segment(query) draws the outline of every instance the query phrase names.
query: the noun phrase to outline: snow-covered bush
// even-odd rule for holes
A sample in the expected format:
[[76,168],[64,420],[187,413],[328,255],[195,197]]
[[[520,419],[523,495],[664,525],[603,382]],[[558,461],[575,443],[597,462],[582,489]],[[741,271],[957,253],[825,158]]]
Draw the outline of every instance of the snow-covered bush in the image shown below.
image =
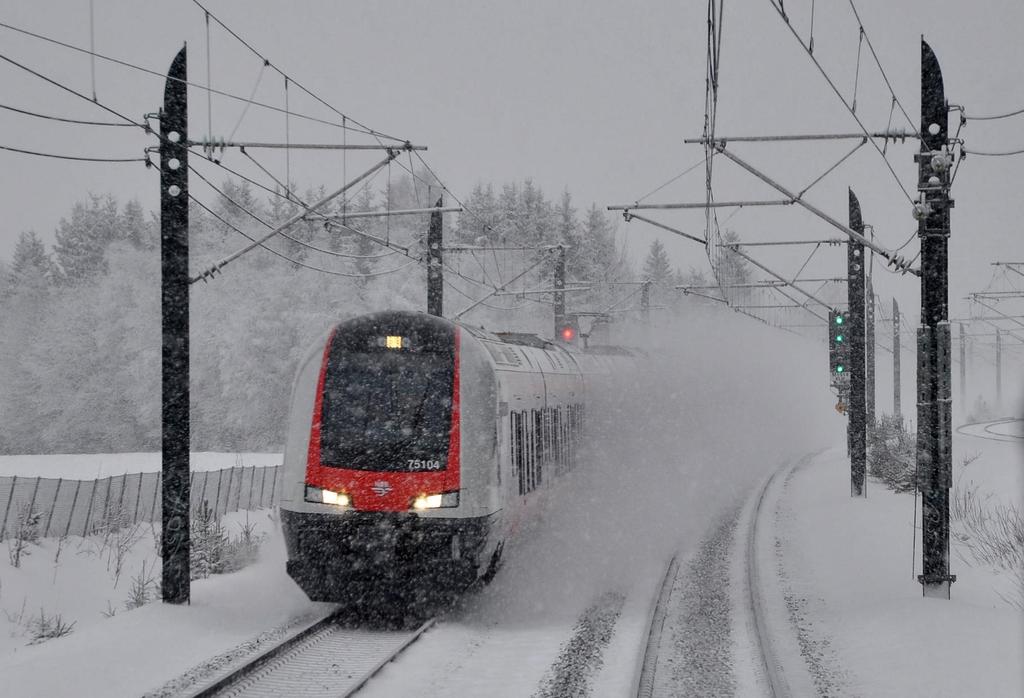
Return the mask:
[[1011,572],[1024,571],[1024,513],[1014,506],[1000,504],[980,495],[977,486],[972,483],[961,486],[959,482],[951,491],[950,506],[950,518],[954,525],[953,536],[969,550],[972,556],[979,562]]
[[898,492],[909,492],[916,489],[915,477],[916,469],[916,435],[907,432],[902,418],[891,415],[882,415],[875,426],[868,428],[867,439],[867,463],[870,474],[880,479],[888,487]]
[[190,571],[192,580],[205,578],[223,572],[223,564],[225,549],[228,544],[228,536],[218,516],[210,507],[208,502],[204,500],[198,511],[192,516],[190,524]]
[[213,574],[229,573],[240,570],[256,561],[266,536],[257,532],[255,523],[240,524],[240,530],[237,536],[230,535],[218,516],[205,500],[200,508],[191,518],[191,529],[190,562],[192,579],[206,578]]
[[45,611],[41,608],[38,617],[34,617],[30,620],[28,628],[31,639],[30,644],[39,644],[48,640],[70,634],[73,630],[75,622],[66,623],[60,614],[55,614],[51,616],[46,615]]
[[9,559],[12,566],[16,568],[20,567],[22,557],[30,554],[29,546],[37,543],[40,536],[39,525],[43,512],[34,512],[26,505],[21,505],[18,512],[13,537],[8,541]]
[[132,610],[160,597],[161,593],[160,582],[155,579],[154,564],[148,568],[144,559],[139,574],[131,578],[131,583],[129,596],[125,603],[126,610]]

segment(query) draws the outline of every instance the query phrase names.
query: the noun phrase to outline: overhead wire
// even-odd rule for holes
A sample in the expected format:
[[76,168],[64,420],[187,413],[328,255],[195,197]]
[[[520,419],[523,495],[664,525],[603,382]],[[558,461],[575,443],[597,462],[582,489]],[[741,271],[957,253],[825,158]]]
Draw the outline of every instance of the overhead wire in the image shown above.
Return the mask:
[[251,52],[282,76],[287,81],[291,81],[296,87],[346,121],[350,121],[358,126],[362,132],[375,138],[381,138],[401,143],[406,142],[406,139],[400,138],[372,129],[342,112],[315,93],[308,89],[271,62],[267,57],[260,52],[209,10],[197,0],[192,1],[198,7]]
[[641,197],[635,200],[635,203],[640,203],[677,181],[690,172],[705,163],[706,158],[702,158],[695,163],[670,179]]
[[0,54],[0,59],[43,80],[48,83],[72,94],[86,101],[99,107],[121,119],[128,124],[133,125],[148,131],[149,127],[145,124],[139,123],[99,101],[91,99],[87,96],[19,62],[14,60],[3,54]]
[[[269,66],[306,93],[341,117],[342,124],[278,107],[213,88],[210,79],[206,86],[174,78],[169,78],[165,73],[150,69],[65,42],[1,22],[1,27],[96,58],[163,79],[170,79],[202,90],[205,86],[206,92],[243,102],[245,107],[232,133],[238,128],[248,109],[252,105],[286,114],[286,118],[291,116],[372,136],[401,142],[405,140],[371,129],[341,112],[291,78],[273,64],[211,13],[212,18],[250,50],[265,61],[252,92],[254,96],[265,68]],[[55,86],[96,105],[121,119],[125,124],[117,124],[101,122],[82,122],[78,120],[55,117],[9,108],[13,111],[22,111],[28,115],[88,125],[121,126],[134,126],[150,132],[148,124],[136,122],[118,111],[0,53],[1,59]],[[263,244],[259,246],[292,263],[305,268],[333,275],[357,278],[394,273],[420,261],[414,258],[410,263],[395,269],[367,274],[350,274],[313,266],[293,259]],[[0,146],[4,149],[39,156],[102,162],[125,162],[138,161],[153,165],[148,158],[121,159],[117,158],[84,158],[56,155]],[[282,233],[282,236],[302,246],[333,256],[362,259],[388,256],[396,250],[377,256],[350,255],[323,249]],[[265,226],[272,227],[246,208],[240,206],[193,167],[188,168],[216,192]],[[236,232],[253,242],[257,241],[222,218],[202,202],[190,195],[191,199],[201,208]],[[254,180],[232,170],[213,158],[202,156],[206,160],[275,195],[281,195]],[[418,152],[417,157],[445,192],[465,208],[461,201],[440,179]],[[481,282],[449,269],[459,277],[498,291],[494,286]],[[419,177],[410,167],[411,174],[421,181],[426,181]],[[204,12],[209,13],[203,6],[196,2]],[[352,121],[356,126],[348,126],[347,121]],[[531,301],[544,302],[536,299],[526,298]]]
[[[776,0],[769,0],[773,8],[777,11],[787,27],[814,64],[835,94],[856,122],[876,150],[882,158],[893,178],[909,202],[913,203],[914,199],[909,192],[879,146],[871,136],[870,132],[844,97],[829,74],[803,41],[799,34],[790,22],[784,10]],[[870,49],[871,45],[865,32],[865,37]],[[912,126],[917,134],[916,128]]]
[[[252,212],[247,209],[211,183],[189,164],[189,169],[194,172],[208,185],[221,196],[252,218],[268,228],[272,229],[271,225]],[[304,247],[333,256],[358,259],[361,258],[373,258],[346,254],[323,249],[319,247],[294,238],[284,233],[279,233],[284,237]],[[490,283],[478,280],[464,274],[452,268],[448,265],[444,265],[444,268],[448,273],[485,288],[497,291],[501,290],[501,287],[497,287]],[[392,248],[390,252],[379,256],[388,256],[395,253],[400,253],[416,262],[421,262],[420,258],[414,257],[404,250]],[[263,245],[260,246],[270,250],[274,253],[302,266],[316,270],[321,270],[319,267],[313,267],[310,265],[305,265]],[[539,303],[546,304],[550,304],[550,302],[528,297],[524,300]],[[328,273],[332,273],[336,275],[346,276],[346,274],[329,270],[323,270]],[[378,244],[385,246],[389,243],[371,238]],[[215,161],[211,160],[209,161],[223,168],[223,165]],[[508,309],[497,306],[489,306],[498,309]],[[252,241],[256,240],[242,233]],[[342,226],[351,230],[355,230],[348,226]],[[403,265],[403,269],[410,265]],[[466,296],[468,299],[475,300],[468,296]],[[302,204],[293,200],[294,203]],[[386,271],[385,273],[391,273],[391,271]],[[370,275],[380,275],[375,273]]]
[[[238,202],[211,182],[189,163],[188,169],[195,174],[215,192],[238,209],[257,222],[273,231],[274,226],[255,213]],[[355,256],[323,248],[290,235],[284,232],[279,232],[280,236],[298,245],[330,256],[346,258],[365,259],[371,257]]]
[[992,115],[976,116],[970,115],[965,112],[963,114],[964,119],[971,120],[998,120],[1024,114],[1024,107],[1013,111],[1001,114]]
[[0,150],[9,151],[29,155],[57,159],[88,162],[116,163],[137,162],[149,163],[150,162],[146,157],[124,158],[107,158],[76,156],[41,152],[0,145]]
[[[418,260],[413,260],[396,268],[378,272],[360,273],[355,274],[331,270],[304,263],[276,250],[257,240],[226,220],[195,197],[189,192],[189,198],[208,213],[229,228],[252,242],[257,243],[259,247],[297,266],[322,273],[348,278],[366,278],[380,276],[395,273],[416,264]],[[190,279],[190,285],[201,279],[205,281],[207,276],[198,276]]]
[[14,107],[7,105],[0,104],[0,109],[4,109],[10,111],[29,116],[49,120],[80,125],[112,127],[140,127],[143,125],[133,122],[125,123],[84,120],[74,119],[44,114]]
[[890,93],[903,114],[910,128],[916,137],[920,138],[920,134],[918,130],[917,126],[906,111],[893,88],[890,80],[874,48],[866,29],[865,28],[853,0],[848,0],[851,8],[866,42],[877,66]]
[[[229,142],[233,140],[236,133],[248,112],[249,108],[252,104],[266,69],[266,65],[262,64],[259,73],[251,91],[249,98],[245,102],[243,109],[229,135],[227,139]],[[344,134],[344,124],[342,128]]]
[[[190,150],[190,152],[206,161],[280,199],[288,200],[285,194],[282,194],[280,189],[272,189],[266,185],[233,169],[222,162],[203,153]],[[343,204],[356,198],[372,184],[378,173],[374,173],[352,196],[342,198]],[[277,186],[284,188],[283,184],[242,148],[243,153],[262,171],[275,182]],[[291,203],[297,203],[306,208],[309,207],[298,199],[293,192]]]
[[983,151],[965,147],[961,147],[961,150],[964,155],[972,155],[990,157],[997,157],[1014,156],[1024,154],[1024,148],[1010,151]]
[[[0,21],[0,28],[4,28],[87,55],[93,55],[99,59],[166,80],[171,80],[201,90],[206,90],[208,86],[176,78],[171,78],[164,72],[147,68],[119,59],[85,49],[81,47],[17,27],[4,22]],[[292,112],[292,116],[305,120],[337,128],[345,128],[366,135],[373,135],[378,133],[364,128],[351,127],[346,124],[297,112]],[[283,113],[283,108],[250,99],[218,89],[210,88],[212,93],[226,98],[242,102],[272,111]],[[87,101],[98,103],[86,96]],[[395,141],[400,140],[393,137],[388,137]]]

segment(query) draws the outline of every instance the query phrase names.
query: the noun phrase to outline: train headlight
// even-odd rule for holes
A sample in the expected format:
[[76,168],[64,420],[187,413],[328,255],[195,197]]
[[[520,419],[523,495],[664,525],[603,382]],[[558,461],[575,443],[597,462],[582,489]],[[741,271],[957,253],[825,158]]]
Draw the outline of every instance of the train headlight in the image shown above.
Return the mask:
[[305,491],[305,500],[312,503],[336,505],[344,508],[350,504],[350,498],[348,494],[310,486],[307,485]]
[[439,494],[422,494],[418,496],[413,500],[412,507],[417,510],[433,509],[438,508],[448,508],[457,507],[459,503],[459,491],[455,491]]

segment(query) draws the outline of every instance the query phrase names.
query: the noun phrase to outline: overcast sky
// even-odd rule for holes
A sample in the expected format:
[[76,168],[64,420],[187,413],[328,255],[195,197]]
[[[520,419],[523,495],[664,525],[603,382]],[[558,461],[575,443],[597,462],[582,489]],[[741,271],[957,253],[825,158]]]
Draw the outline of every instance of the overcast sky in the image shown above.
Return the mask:
[[[371,128],[430,147],[424,158],[460,199],[478,182],[536,181],[552,199],[568,186],[580,208],[633,202],[703,158],[702,148],[681,142],[702,132],[705,93],[706,3],[691,1],[460,2],[207,0],[206,7],[289,75],[346,114]],[[1019,0],[981,2],[856,0],[868,36],[914,126],[919,118],[919,39],[924,34],[942,62],[948,99],[978,116],[1024,108],[1024,52],[1019,48],[1024,6]],[[284,107],[285,82],[213,22],[208,45],[204,12],[190,1],[95,0],[91,33],[89,0],[6,0],[0,21],[163,73],[184,41],[189,43],[189,80],[219,90]],[[857,125],[767,0],[725,3],[718,135],[855,132]],[[967,308],[958,298],[989,283],[994,259],[1024,261],[1022,157],[976,158],[965,160],[955,182],[951,254],[951,302],[954,316]],[[91,191],[157,208],[157,176],[139,164],[80,164],[0,151],[4,171],[0,256],[9,258],[19,232],[33,229],[49,242],[60,218]],[[916,229],[908,201],[877,151],[866,145],[805,197],[842,221],[846,216],[846,187],[853,186],[881,243],[890,248],[904,244]],[[858,27],[848,2],[817,3],[814,24],[815,52],[848,102],[857,84],[857,114],[871,130],[886,128],[892,99],[864,42],[857,72]],[[245,102],[215,96],[190,88],[190,135],[265,141],[341,142],[340,130],[291,117],[287,134],[284,115],[253,106],[242,116]],[[2,146],[93,157],[136,157],[155,140],[136,129],[69,125],[1,111]],[[802,189],[857,143],[811,144],[735,144],[735,151],[795,191]],[[0,62],[0,105],[91,121],[115,120],[111,115],[4,62]],[[4,55],[91,96],[94,65],[87,56],[0,27]],[[838,232],[792,206],[722,211],[719,217],[744,240],[833,238]],[[162,78],[96,60],[96,99],[137,120],[161,106]],[[377,155],[294,152],[288,172],[299,184],[336,188],[342,175],[364,170]],[[679,267],[707,268],[703,247],[637,222],[618,226],[635,259],[641,260],[652,238],[661,238]],[[1024,149],[1024,116],[996,121],[968,121],[961,134],[970,149],[1001,151]],[[713,186],[718,200],[779,198],[776,193],[719,157]],[[645,200],[649,202],[704,200],[703,167]],[[899,297],[916,318],[917,278],[877,274],[876,291]],[[914,141],[888,146],[887,154],[903,186],[915,196]],[[783,273],[795,274],[809,249],[760,247],[755,254]],[[808,274],[834,276],[845,273],[841,248],[825,248],[808,267]],[[290,110],[328,120],[341,118],[291,86],[286,96]],[[651,216],[702,236],[703,214],[674,212]],[[802,37],[808,37],[811,3],[789,1],[785,7]],[[283,155],[258,155],[280,179],[287,170]],[[227,151],[224,163],[254,173],[237,151]],[[213,194],[194,184],[193,193],[212,204]],[[910,128],[897,109],[891,128]],[[918,248],[915,238],[904,250],[912,257]]]

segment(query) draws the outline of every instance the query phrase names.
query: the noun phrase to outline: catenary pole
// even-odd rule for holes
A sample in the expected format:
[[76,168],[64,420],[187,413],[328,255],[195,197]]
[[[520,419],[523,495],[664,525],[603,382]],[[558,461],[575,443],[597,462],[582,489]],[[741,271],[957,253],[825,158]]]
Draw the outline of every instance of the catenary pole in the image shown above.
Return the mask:
[[[848,318],[846,332],[849,350],[849,364],[847,368],[850,382],[848,441],[851,463],[851,497],[865,497],[866,462],[865,323],[864,325],[865,287],[864,245],[852,237],[848,241]],[[859,201],[851,188],[849,192],[849,228],[862,235],[864,228]]]
[[553,302],[554,328],[552,336],[558,338],[566,319],[565,314],[565,265],[566,249],[564,245],[559,245],[555,256],[553,286],[555,290],[553,297]]
[[898,304],[895,298],[893,298],[893,370],[894,372],[893,377],[894,391],[893,404],[894,416],[902,422],[901,403],[901,368],[900,364],[901,356],[900,331],[900,313]]
[[922,574],[918,577],[924,596],[949,599],[951,585],[956,579],[949,571],[949,495],[951,484],[952,408],[951,393],[950,330],[948,317],[948,239],[950,235],[950,213],[953,203],[949,195],[951,158],[948,149],[948,112],[941,69],[931,47],[921,39],[921,146],[917,156],[920,199],[915,208],[921,245],[921,326],[918,332],[918,428],[917,459],[922,499]]
[[162,362],[162,596],[163,602],[181,604],[190,602],[189,453],[190,434],[189,355],[188,180],[186,50],[184,46],[173,60],[166,80],[163,108],[160,115],[160,147]]
[[866,273],[865,278],[865,305],[864,316],[865,338],[865,416],[867,428],[873,428],[875,423],[876,405],[876,386],[875,379],[876,357],[875,334],[875,309],[872,277]]
[[427,313],[439,317],[443,317],[443,230],[441,209],[443,202],[443,197],[437,200],[436,209],[431,215],[427,238],[427,255],[428,259],[427,272]]

